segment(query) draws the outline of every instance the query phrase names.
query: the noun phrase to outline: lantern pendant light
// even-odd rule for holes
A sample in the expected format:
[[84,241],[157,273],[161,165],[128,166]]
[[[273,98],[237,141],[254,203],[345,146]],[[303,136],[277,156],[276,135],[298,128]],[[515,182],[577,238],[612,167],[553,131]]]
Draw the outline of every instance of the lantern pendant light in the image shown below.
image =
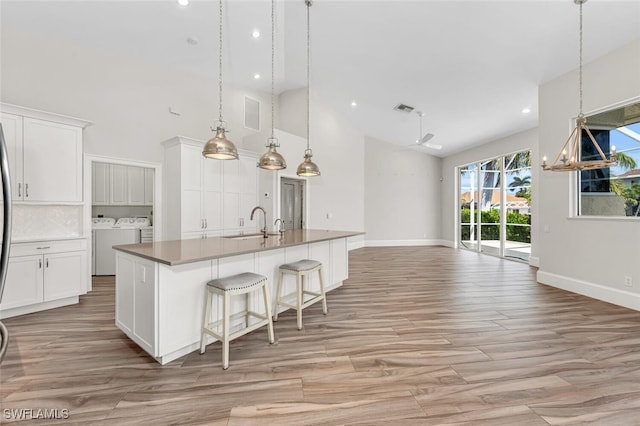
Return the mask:
[[[561,148],[552,164],[548,164],[546,156],[543,157],[541,166],[544,171],[568,171],[591,170],[607,168],[617,165],[617,158],[615,146],[611,147],[610,157],[608,160],[586,123],[586,119],[583,113],[582,106],[583,101],[582,90],[582,56],[583,38],[582,23],[583,19],[582,6],[587,0],[574,0],[574,3],[579,5],[580,10],[579,29],[579,113],[576,120],[576,125],[567,140]],[[582,160],[582,139],[583,131],[588,136],[599,157],[593,160]]]
[[213,138],[206,142],[202,151],[202,155],[207,158],[225,160],[238,159],[239,157],[235,144],[226,138],[223,117],[222,87],[223,89],[222,78],[223,37],[223,15],[222,0],[219,0],[219,76],[218,80],[219,92],[219,117],[218,124],[215,130],[216,134]]
[[266,146],[269,150],[258,160],[257,167],[268,170],[281,170],[286,168],[286,162],[282,155],[277,152],[277,148],[279,144],[274,132],[275,124],[275,87],[274,89],[275,81],[275,0],[271,0],[271,27],[272,25],[271,55],[271,135],[267,140]]
[[310,14],[309,12],[312,5],[312,0],[304,0],[307,7],[307,147],[304,154],[304,161],[297,167],[297,175],[308,177],[319,176],[320,172],[319,168],[311,159],[313,155],[310,146],[310,88]]

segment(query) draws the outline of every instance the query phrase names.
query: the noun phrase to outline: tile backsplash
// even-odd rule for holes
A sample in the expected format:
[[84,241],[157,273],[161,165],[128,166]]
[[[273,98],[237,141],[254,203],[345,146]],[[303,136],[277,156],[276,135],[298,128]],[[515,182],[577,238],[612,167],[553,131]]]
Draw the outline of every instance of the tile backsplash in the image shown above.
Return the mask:
[[14,204],[12,218],[12,241],[82,237],[83,235],[83,206],[79,205],[36,205]]

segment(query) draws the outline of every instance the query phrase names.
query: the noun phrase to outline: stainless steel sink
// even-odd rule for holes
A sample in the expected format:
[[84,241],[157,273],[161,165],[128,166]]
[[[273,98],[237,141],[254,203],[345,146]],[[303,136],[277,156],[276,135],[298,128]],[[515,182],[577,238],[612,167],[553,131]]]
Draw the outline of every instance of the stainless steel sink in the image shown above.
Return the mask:
[[[247,240],[252,239],[263,238],[264,240],[264,236],[261,232],[257,234],[247,234],[237,235],[225,236],[224,238],[236,240]],[[280,237],[282,235],[279,233],[269,233],[268,238],[276,236]]]
[[238,240],[244,240],[262,238],[264,239],[264,235],[261,233],[257,234],[248,234],[238,235],[226,236],[223,238]]

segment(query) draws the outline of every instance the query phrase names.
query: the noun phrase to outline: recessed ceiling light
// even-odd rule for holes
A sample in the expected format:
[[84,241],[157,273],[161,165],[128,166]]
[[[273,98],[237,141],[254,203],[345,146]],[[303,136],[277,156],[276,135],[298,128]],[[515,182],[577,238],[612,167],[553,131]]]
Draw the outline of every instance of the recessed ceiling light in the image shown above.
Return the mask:
[[254,75],[254,79],[260,79],[261,77],[259,73],[255,73]]
[[177,0],[177,3],[181,6],[187,6],[189,4],[189,0]]
[[521,114],[529,114],[531,111],[532,110],[528,107],[524,107],[526,108],[523,108],[521,112],[523,113]]
[[260,36],[260,31],[256,29],[252,33],[252,37],[255,38],[259,38]]
[[186,40],[188,44],[193,45],[197,45],[199,42],[197,38],[195,37],[188,37]]
[[351,102],[351,106],[354,107],[358,106],[357,105],[357,103],[355,100]]

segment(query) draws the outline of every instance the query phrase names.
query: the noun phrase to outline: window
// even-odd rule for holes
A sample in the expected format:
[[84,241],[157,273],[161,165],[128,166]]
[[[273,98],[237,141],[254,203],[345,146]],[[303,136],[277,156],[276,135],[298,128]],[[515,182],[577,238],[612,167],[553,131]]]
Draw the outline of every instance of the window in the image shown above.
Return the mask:
[[[607,111],[587,117],[587,123],[594,137],[604,152],[608,155],[614,145],[618,154],[618,165],[611,168],[579,172],[579,214],[583,216],[629,216],[640,217],[640,103],[634,103],[626,106]],[[582,160],[594,159],[597,154],[587,136],[583,133],[582,154]]]

